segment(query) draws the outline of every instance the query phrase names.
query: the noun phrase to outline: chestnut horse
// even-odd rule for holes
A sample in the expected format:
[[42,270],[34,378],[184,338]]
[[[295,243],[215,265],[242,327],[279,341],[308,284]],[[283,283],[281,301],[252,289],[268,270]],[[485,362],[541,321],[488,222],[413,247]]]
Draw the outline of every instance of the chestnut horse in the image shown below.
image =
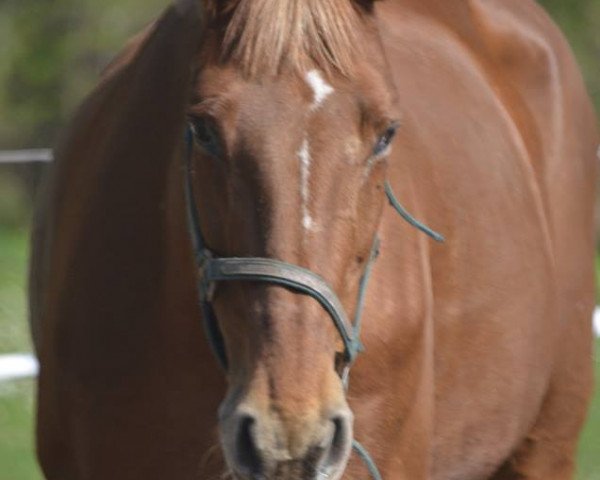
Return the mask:
[[[364,444],[384,480],[572,479],[577,438],[584,421],[592,384],[593,235],[597,134],[594,114],[573,56],[559,31],[533,0],[178,0],[155,24],[129,44],[76,115],[60,144],[36,225],[31,282],[32,327],[41,364],[37,430],[39,461],[48,480],[364,479],[375,474],[351,448],[353,438]],[[390,185],[408,211],[446,236],[445,244],[436,244],[386,206],[386,185]],[[364,301],[362,341],[365,352],[354,362],[359,344],[348,324]],[[372,245],[381,238],[381,255],[372,263]],[[227,368],[223,372],[211,350],[211,342]],[[195,135],[186,146],[184,134],[189,123]],[[344,389],[345,374],[352,365],[348,391]],[[370,284],[360,281],[372,266]]]

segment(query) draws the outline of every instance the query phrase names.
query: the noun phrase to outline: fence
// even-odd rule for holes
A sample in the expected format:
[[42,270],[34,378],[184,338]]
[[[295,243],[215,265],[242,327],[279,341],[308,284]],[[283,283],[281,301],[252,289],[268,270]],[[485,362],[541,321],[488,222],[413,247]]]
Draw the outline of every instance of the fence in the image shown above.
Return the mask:
[[[0,354],[0,383],[19,379],[35,377],[39,369],[38,363],[34,355],[27,353]],[[38,163],[51,163],[53,159],[52,149],[28,149],[26,150],[0,151],[0,166],[5,165],[22,165]]]
[[51,162],[53,158],[52,150],[48,149],[29,149],[26,150],[0,151],[0,164],[20,164],[44,162]]

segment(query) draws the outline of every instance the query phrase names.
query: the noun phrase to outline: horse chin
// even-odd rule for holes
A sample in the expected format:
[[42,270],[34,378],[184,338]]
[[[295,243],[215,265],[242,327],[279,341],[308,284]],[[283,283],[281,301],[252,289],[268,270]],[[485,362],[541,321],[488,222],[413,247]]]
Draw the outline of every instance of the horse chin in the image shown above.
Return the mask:
[[288,460],[275,464],[271,464],[267,471],[258,472],[244,471],[237,470],[233,465],[228,465],[228,473],[222,476],[223,479],[248,480],[339,480],[342,478],[347,466],[347,459],[341,463],[334,466],[313,466],[307,465],[307,459],[302,459],[298,460]]
[[315,474],[290,474],[278,472],[267,476],[260,474],[255,475],[230,472],[220,477],[224,479],[241,480],[340,480],[342,477],[345,470],[344,468],[334,471],[320,471]]
[[334,470],[320,471],[318,474],[315,480],[338,480],[342,478],[343,474],[345,471],[345,466]]

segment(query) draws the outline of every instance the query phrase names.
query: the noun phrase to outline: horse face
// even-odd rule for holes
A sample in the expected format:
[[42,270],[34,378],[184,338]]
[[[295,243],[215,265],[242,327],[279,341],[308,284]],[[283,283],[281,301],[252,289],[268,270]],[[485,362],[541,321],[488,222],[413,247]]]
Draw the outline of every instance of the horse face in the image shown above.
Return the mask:
[[[221,257],[268,257],[305,267],[327,279],[350,315],[355,309],[360,279],[369,258],[384,201],[384,181],[386,160],[397,125],[393,92],[378,43],[372,39],[375,55],[354,65],[351,75],[328,73],[316,66],[304,69],[286,69],[276,74],[248,74],[235,62],[206,61],[199,74],[188,116],[195,135],[193,172],[200,223],[210,249]],[[220,409],[221,440],[228,465],[238,478],[293,479],[340,478],[350,453],[352,437],[352,416],[346,401],[338,366],[342,343],[330,317],[315,300],[278,286],[251,282],[227,282],[218,285],[212,302],[227,351],[229,392]]]

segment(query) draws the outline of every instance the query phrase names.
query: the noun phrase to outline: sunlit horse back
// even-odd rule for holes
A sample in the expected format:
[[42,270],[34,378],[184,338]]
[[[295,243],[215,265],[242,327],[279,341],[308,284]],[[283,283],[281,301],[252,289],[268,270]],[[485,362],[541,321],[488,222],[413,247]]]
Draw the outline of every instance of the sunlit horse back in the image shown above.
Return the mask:
[[[298,480],[382,478],[386,480],[571,479],[575,450],[591,392],[591,316],[594,303],[593,269],[597,131],[594,113],[568,45],[546,15],[533,1],[429,0],[180,0],[124,50],[80,109],[60,143],[35,226],[31,282],[31,321],[41,365],[37,432],[40,463],[48,480],[280,479]],[[433,242],[403,209],[446,236],[444,244]]]

